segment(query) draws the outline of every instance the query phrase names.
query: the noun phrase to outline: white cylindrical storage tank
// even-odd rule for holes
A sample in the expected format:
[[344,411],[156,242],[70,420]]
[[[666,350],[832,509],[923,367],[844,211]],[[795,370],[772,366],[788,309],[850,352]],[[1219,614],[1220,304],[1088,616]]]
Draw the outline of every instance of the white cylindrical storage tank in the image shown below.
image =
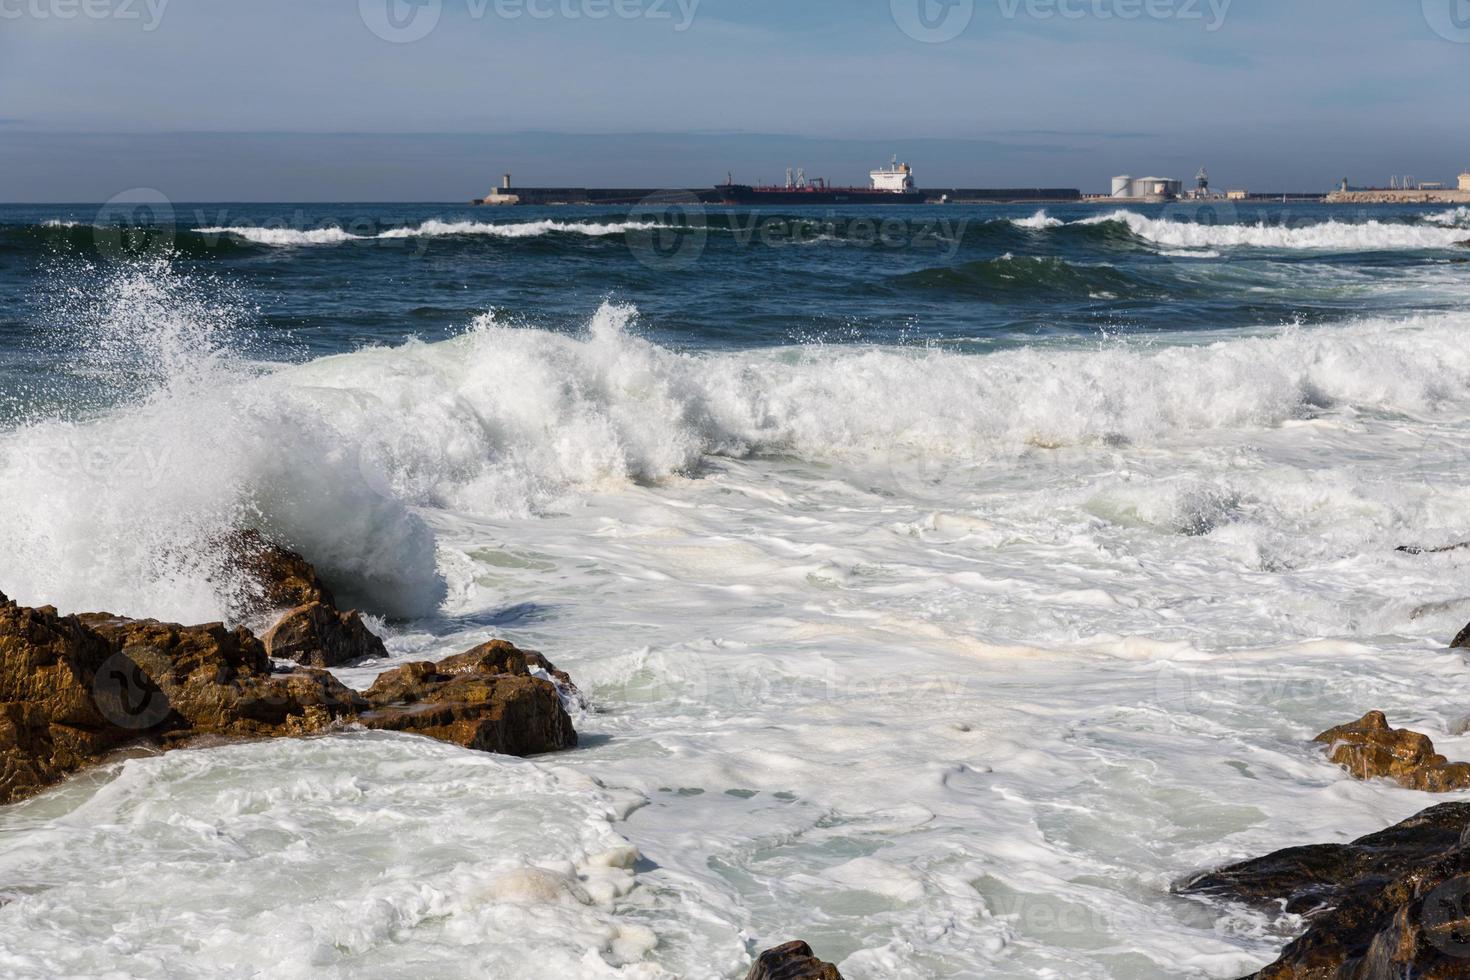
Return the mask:
[[1121,175],[1113,178],[1112,183],[1112,191],[1111,193],[1113,197],[1126,197],[1131,196],[1131,190],[1132,180],[1131,176],[1125,175]]

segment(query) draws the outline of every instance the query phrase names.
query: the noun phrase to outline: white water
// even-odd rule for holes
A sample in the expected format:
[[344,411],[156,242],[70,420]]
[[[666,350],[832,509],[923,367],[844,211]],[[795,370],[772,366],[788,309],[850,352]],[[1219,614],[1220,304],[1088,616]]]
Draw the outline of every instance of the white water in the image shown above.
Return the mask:
[[1063,226],[1065,223],[1058,219],[1049,217],[1045,210],[1038,210],[1035,214],[1027,218],[1010,219],[1011,223],[1019,228],[1030,230],[1043,230]]
[[542,650],[576,677],[599,710],[577,721],[584,748],[531,762],[505,761],[418,739],[364,735],[230,747],[127,761],[0,814],[0,973],[26,977],[125,975],[740,977],[753,950],[800,935],[857,980],[932,977],[1237,977],[1269,961],[1286,939],[1264,919],[1170,897],[1168,884],[1190,871],[1277,847],[1367,833],[1424,807],[1422,795],[1344,778],[1305,739],[1372,707],[1430,734],[1451,758],[1470,757],[1460,725],[1465,662],[1442,645],[1470,617],[1465,552],[1409,557],[1392,549],[1470,537],[1470,364],[1464,315],[1343,325],[1184,345],[1123,343],[962,355],[910,349],[816,348],[683,356],[639,339],[632,310],[604,306],[577,338],[481,320],[461,338],[267,369],[231,356],[230,316],[188,306],[190,283],[156,267],[125,281],[99,365],[133,356],[155,366],[121,409],[0,433],[0,588],[20,601],[195,620],[221,614],[231,583],[202,587],[194,556],[235,521],[254,520],[301,548],[369,609],[412,617],[388,637],[397,659],[443,656],[494,634]]
[[650,230],[660,226],[645,222],[612,222],[603,224],[583,222],[563,222],[548,220],[515,223],[451,222],[430,220],[412,227],[391,229],[370,235],[358,235],[337,227],[306,229],[243,226],[231,227],[202,227],[195,230],[206,235],[229,234],[259,244],[283,247],[330,244],[360,241],[458,236],[485,236],[505,238],[539,237],[553,233],[582,235],[595,237],[622,234],[629,231]]
[[1430,226],[1375,221],[1349,222],[1330,221],[1307,224],[1238,224],[1223,220],[1218,224],[1200,223],[1187,204],[1178,206],[1187,210],[1177,218],[1166,217],[1152,218],[1132,211],[1122,210],[1081,220],[1078,224],[1122,222],[1135,234],[1156,244],[1178,248],[1242,247],[1289,250],[1377,251],[1452,248],[1467,239],[1465,229],[1436,223]]

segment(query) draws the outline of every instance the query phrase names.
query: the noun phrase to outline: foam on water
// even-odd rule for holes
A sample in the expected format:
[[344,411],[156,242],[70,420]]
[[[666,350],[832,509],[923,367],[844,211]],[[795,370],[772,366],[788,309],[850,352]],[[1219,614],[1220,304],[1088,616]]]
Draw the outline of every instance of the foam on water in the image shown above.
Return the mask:
[[1121,210],[1081,220],[1078,224],[1089,225],[1116,222],[1125,224],[1135,235],[1157,244],[1178,248],[1242,247],[1289,250],[1323,250],[1364,252],[1390,250],[1453,248],[1465,239],[1463,229],[1375,221],[1353,222],[1328,221],[1303,225],[1238,224],[1228,223],[1213,224],[1151,217],[1127,210]]
[[531,238],[554,234],[567,234],[599,237],[623,234],[629,231],[651,230],[660,226],[646,222],[611,222],[607,223],[563,222],[550,220],[515,223],[489,223],[468,221],[450,222],[431,219],[413,227],[395,228],[373,234],[355,234],[338,227],[307,229],[238,226],[234,227],[202,227],[195,230],[201,234],[228,234],[259,244],[282,247],[334,244],[357,241],[464,236],[484,236],[504,238]]
[[1035,214],[1027,218],[1009,219],[1015,227],[1031,230],[1040,230],[1062,226],[1064,224],[1061,220],[1049,217],[1045,210],[1038,210]]
[[[1464,313],[1155,342],[1080,342],[964,354],[919,348],[818,346],[683,354],[644,340],[632,307],[606,304],[574,335],[480,318],[461,336],[269,367],[241,357],[231,308],[165,266],[146,266],[68,311],[99,342],[83,366],[116,396],[77,416],[35,420],[0,434],[0,588],[19,600],[196,620],[219,614],[224,587],[187,563],[237,522],[264,523],[378,608],[410,617],[391,638],[399,660],[441,657],[494,635],[543,650],[591,696],[579,751],[517,763],[414,738],[360,734],[185,752],[125,762],[0,814],[0,972],[22,975],[190,975],[739,977],[751,951],[800,935],[855,980],[943,977],[1234,978],[1263,966],[1285,942],[1291,921],[1174,898],[1168,886],[1189,872],[1284,846],[1366,834],[1423,808],[1422,795],[1342,775],[1306,740],[1373,707],[1429,735],[1450,758],[1470,757],[1463,719],[1464,658],[1443,644],[1470,616],[1463,580],[1470,553],[1399,554],[1397,544],[1453,544],[1470,529],[1470,365]],[[366,685],[378,666],[343,674]]]
[[[94,307],[80,311],[89,342],[108,352],[132,348],[156,384],[100,418],[40,420],[0,436],[0,489],[9,503],[0,518],[13,569],[5,587],[19,600],[192,620],[222,615],[231,585],[202,586],[197,561],[218,562],[213,543],[239,523],[260,524],[306,552],[370,610],[396,616],[425,615],[444,595],[424,508],[495,516],[525,516],[630,485],[694,472],[708,455],[791,454],[811,460],[865,460],[906,452],[975,466],[1020,458],[1040,447],[1152,444],[1195,430],[1276,426],[1328,410],[1421,413],[1466,404],[1470,368],[1462,317],[1362,324],[1194,346],[1119,344],[1099,349],[1020,349],[977,356],[918,349],[827,347],[700,355],[676,353],[636,337],[632,307],[604,305],[579,337],[502,325],[485,315],[465,335],[445,342],[366,350],[268,371],[243,362],[216,336],[215,310],[189,294],[190,284],[160,265],[115,278]],[[136,382],[139,369],[105,358],[103,376]]]

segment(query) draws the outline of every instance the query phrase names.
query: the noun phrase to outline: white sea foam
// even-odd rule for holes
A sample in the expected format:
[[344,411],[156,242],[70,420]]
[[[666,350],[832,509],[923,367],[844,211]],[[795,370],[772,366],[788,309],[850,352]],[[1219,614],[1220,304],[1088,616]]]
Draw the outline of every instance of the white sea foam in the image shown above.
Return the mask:
[[129,363],[152,365],[119,408],[0,433],[0,588],[21,600],[153,615],[216,616],[220,598],[177,559],[236,520],[260,518],[358,591],[433,616],[399,627],[402,656],[433,659],[497,634],[546,651],[600,708],[579,718],[583,749],[522,764],[419,739],[364,734],[239,746],[130,761],[0,814],[0,972],[17,975],[481,975],[651,978],[741,976],[751,950],[801,935],[855,980],[917,980],[925,976],[1229,978],[1259,970],[1285,942],[1274,917],[1170,900],[1169,884],[1193,871],[1286,846],[1367,834],[1424,807],[1420,793],[1348,779],[1308,743],[1316,732],[1377,706],[1463,759],[1463,658],[1443,646],[1469,615],[1464,553],[1406,556],[1396,544],[1453,544],[1470,524],[1470,363],[1464,314],[1230,335],[1202,343],[1080,343],[975,353],[835,346],[685,355],[642,340],[634,310],[606,305],[574,336],[481,319],[463,336],[264,369],[232,352],[230,315],[167,269],[137,269],[81,318],[108,339],[92,364],[100,384]]
[[1014,226],[1029,230],[1042,230],[1057,227],[1064,225],[1063,221],[1048,216],[1045,210],[1038,210],[1035,214],[1027,218],[1015,218],[1010,220]]
[[1078,221],[1084,225],[1117,222],[1125,223],[1133,233],[1156,244],[1178,248],[1244,247],[1289,250],[1373,251],[1415,249],[1438,249],[1454,247],[1466,237],[1463,230],[1378,221],[1354,222],[1327,221],[1314,224],[1213,224],[1149,217],[1125,209]]
[[[122,337],[146,352],[157,386],[99,419],[42,421],[0,436],[0,524],[14,567],[5,588],[21,600],[197,619],[218,616],[226,605],[180,555],[198,555],[234,523],[258,522],[306,552],[373,612],[423,616],[443,596],[424,508],[509,517],[529,515],[595,494],[694,472],[705,457],[785,453],[813,460],[864,460],[904,451],[976,466],[1022,458],[1037,447],[1156,443],[1199,430],[1272,427],[1327,411],[1420,413],[1470,405],[1470,354],[1460,342],[1464,318],[1369,323],[1193,346],[1010,350],[979,356],[923,350],[830,347],[706,355],[678,354],[636,337],[632,308],[606,304],[579,337],[502,325],[489,315],[449,342],[357,351],[260,374],[212,339],[209,308],[190,301],[185,281],[156,267],[112,282],[104,308],[86,317],[89,335]],[[104,360],[102,366],[133,381],[136,361]]]
[[203,227],[196,229],[202,235],[232,235],[259,244],[283,247],[310,245],[335,244],[372,237],[355,235],[340,228],[332,227],[313,229],[299,229],[243,226],[233,227]]
[[1470,208],[1464,207],[1459,207],[1453,210],[1430,212],[1423,215],[1424,220],[1441,225],[1465,229],[1470,227]]
[[448,222],[430,220],[412,228],[391,229],[376,236],[386,239],[428,237],[467,236],[483,236],[509,238],[541,237],[550,234],[567,234],[600,237],[623,234],[629,231],[651,230],[661,226],[653,223],[624,221],[607,223],[544,221],[506,223],[462,222]]
[[354,241],[361,241],[466,236],[483,236],[503,238],[531,238],[554,234],[566,234],[599,237],[622,234],[630,231],[649,230],[660,226],[646,222],[613,222],[605,223],[544,221],[496,223],[466,221],[452,222],[431,219],[416,226],[390,229],[374,234],[355,234],[338,227],[303,229],[241,226],[225,227],[203,227],[196,229],[200,234],[215,235],[228,234],[259,244],[283,247],[338,244]]

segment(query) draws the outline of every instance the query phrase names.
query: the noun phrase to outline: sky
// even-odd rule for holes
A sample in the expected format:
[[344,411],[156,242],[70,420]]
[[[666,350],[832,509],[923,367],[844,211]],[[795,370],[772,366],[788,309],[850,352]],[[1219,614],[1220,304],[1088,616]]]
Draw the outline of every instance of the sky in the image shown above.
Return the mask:
[[1326,190],[1341,181],[1380,186],[1396,175],[1448,181],[1470,166],[1470,0],[0,0],[0,202],[98,202],[143,187],[178,201],[460,201],[484,195],[506,170],[522,185],[669,187],[780,179],[789,164],[846,185],[895,154],[912,163],[920,186],[1072,187],[1101,192],[1118,172],[1188,178],[1207,164],[1217,186],[1264,192]]

